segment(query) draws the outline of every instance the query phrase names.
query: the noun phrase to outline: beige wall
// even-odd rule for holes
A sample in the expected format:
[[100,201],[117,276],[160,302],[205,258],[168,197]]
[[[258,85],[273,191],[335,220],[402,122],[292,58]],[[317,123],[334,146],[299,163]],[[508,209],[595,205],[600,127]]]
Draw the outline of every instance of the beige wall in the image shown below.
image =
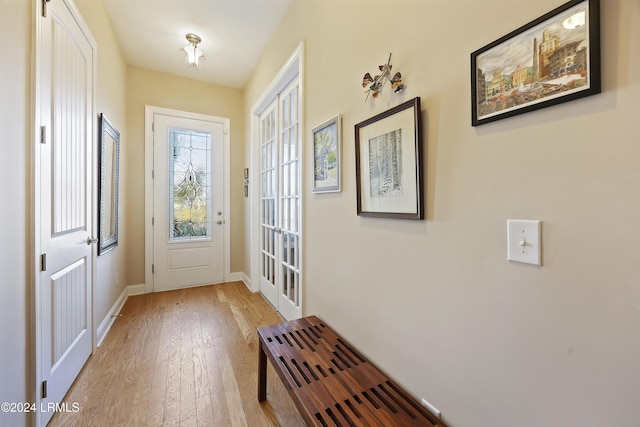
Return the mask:
[[[28,174],[30,158],[30,123],[31,23],[32,4],[26,1],[0,0],[0,127],[2,134],[0,141],[0,181],[2,182],[0,216],[3,232],[0,242],[0,326],[0,402],[23,402],[31,400],[28,394],[30,337],[29,260],[29,242],[30,210],[29,203],[30,183]],[[23,426],[28,424],[26,414],[0,412],[0,425]]]
[[[120,133],[122,154],[128,144],[126,105],[126,75],[127,67],[114,34],[107,14],[101,1],[89,0],[74,0],[97,43],[97,57],[96,120],[99,114],[104,113],[112,124]],[[127,219],[122,217],[127,205],[122,195],[122,187],[126,186],[128,181],[126,171],[127,157],[121,154],[120,159],[119,233],[118,247],[98,257],[96,267],[96,282],[94,286],[94,327],[98,328],[105,319],[127,284],[126,269],[127,262],[126,249],[129,242],[126,225]],[[100,146],[96,140],[96,149]]]
[[[640,148],[638,137],[640,86],[640,4],[635,0],[602,0],[603,94],[473,128],[470,124],[470,53],[559,5],[557,0],[526,1],[513,8],[498,0],[456,2],[434,1],[293,1],[245,90],[245,115],[299,42],[305,40],[304,130],[306,171],[304,175],[304,313],[320,315],[414,394],[438,406],[450,426],[592,426],[637,424],[637,398],[640,394],[640,269],[635,245],[640,232]],[[409,221],[356,217],[353,125],[417,95],[422,99],[426,169],[426,221]],[[310,129],[339,112],[343,118],[343,192],[335,194],[311,194]],[[506,261],[506,220],[510,218],[543,220],[544,267],[539,268]],[[378,99],[366,102],[360,83],[363,75],[385,61],[391,51],[393,67],[405,76],[406,93],[392,96],[386,87]]]
[[128,182],[123,190],[123,196],[127,202],[127,228],[130,241],[127,248],[129,284],[141,284],[145,283],[144,272],[144,190],[145,105],[172,109],[229,118],[231,122],[231,189],[231,272],[244,272],[243,260],[244,224],[243,218],[244,202],[242,183],[242,170],[244,166],[244,128],[242,92],[238,90],[133,67],[128,68],[127,102],[128,132],[131,142],[126,148]]

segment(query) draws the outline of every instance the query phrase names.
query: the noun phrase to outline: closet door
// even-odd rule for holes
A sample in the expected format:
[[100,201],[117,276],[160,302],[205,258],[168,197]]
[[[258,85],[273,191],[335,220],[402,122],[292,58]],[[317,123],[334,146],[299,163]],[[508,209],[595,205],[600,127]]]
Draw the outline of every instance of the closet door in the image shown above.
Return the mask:
[[[51,408],[60,403],[93,350],[93,301],[92,296],[95,256],[95,247],[93,212],[93,190],[95,130],[93,126],[95,119],[94,111],[95,41],[82,22],[80,14],[70,0],[42,3],[47,13],[38,18],[41,30],[36,41],[38,53],[37,76],[37,100],[42,136],[35,148],[38,166],[35,171],[37,205],[35,215],[37,240],[41,254],[35,291],[37,303],[34,320],[37,333],[36,347],[39,406],[35,417],[36,425],[46,425],[55,412]],[[1,387],[11,387],[10,383]]]

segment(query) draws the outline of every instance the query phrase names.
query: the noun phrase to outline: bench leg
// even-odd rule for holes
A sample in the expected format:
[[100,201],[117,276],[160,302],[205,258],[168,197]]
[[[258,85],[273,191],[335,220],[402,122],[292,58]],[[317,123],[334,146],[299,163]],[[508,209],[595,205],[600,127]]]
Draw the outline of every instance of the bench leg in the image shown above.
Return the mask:
[[263,346],[260,340],[259,351],[259,355],[258,378],[258,401],[261,402],[266,400],[267,388],[267,357],[264,351]]

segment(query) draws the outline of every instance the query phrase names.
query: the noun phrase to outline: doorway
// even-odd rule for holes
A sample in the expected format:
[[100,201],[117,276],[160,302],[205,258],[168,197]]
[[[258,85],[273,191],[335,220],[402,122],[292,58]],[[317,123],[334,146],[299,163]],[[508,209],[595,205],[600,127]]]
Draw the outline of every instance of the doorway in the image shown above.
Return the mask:
[[146,195],[148,224],[146,236],[147,253],[145,257],[150,276],[146,281],[147,291],[154,292],[223,282],[229,274],[225,266],[229,266],[228,217],[228,178],[227,180],[230,119],[147,106],[147,148],[150,167],[145,173],[148,178]]

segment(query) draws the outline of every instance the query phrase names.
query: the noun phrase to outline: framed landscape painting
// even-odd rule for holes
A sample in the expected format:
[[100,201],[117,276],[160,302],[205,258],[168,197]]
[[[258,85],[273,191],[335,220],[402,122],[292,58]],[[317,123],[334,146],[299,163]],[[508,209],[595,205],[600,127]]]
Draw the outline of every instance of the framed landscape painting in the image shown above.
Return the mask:
[[600,93],[601,89],[600,58],[600,21],[598,0],[572,0],[537,19],[471,54],[472,125],[475,126],[557,104]]
[[341,149],[341,125],[340,115],[338,115],[312,129],[313,137],[313,144],[314,158],[313,171],[314,175],[313,182],[313,192],[319,193],[324,192],[339,192],[341,179],[340,175],[341,165],[340,153]]
[[420,98],[417,97],[355,125],[357,204],[357,215],[364,216],[417,220],[425,218],[422,207],[422,151],[420,110]]

